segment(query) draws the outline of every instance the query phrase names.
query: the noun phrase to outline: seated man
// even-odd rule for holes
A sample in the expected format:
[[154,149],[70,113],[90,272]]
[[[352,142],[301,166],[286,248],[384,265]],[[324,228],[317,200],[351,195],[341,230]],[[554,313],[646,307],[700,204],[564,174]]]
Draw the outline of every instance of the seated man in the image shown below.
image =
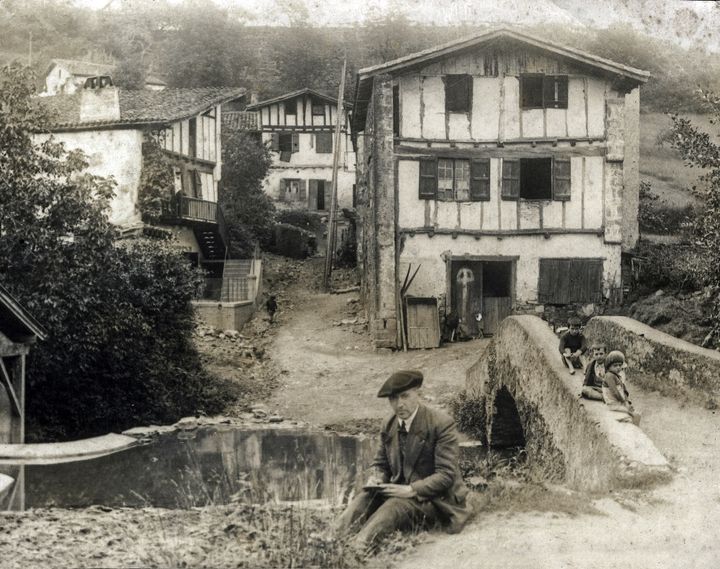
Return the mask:
[[466,503],[467,490],[460,475],[458,465],[459,449],[455,424],[448,415],[420,404],[418,389],[423,381],[422,372],[412,370],[393,373],[379,391],[378,397],[388,397],[394,414],[385,422],[381,433],[379,449],[373,462],[374,471],[363,490],[348,506],[337,521],[336,528],[340,534],[358,531],[353,544],[361,550],[375,545],[380,538],[397,529],[406,530],[430,525],[437,521],[444,523],[450,532],[459,532],[470,515],[470,509]]

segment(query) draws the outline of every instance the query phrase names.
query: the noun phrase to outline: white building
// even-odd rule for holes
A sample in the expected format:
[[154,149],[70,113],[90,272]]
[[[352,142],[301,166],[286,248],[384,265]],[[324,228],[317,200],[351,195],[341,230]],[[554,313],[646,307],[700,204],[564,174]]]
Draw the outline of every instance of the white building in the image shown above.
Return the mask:
[[[52,59],[47,69],[45,79],[45,90],[42,95],[72,94],[83,88],[86,80],[91,77],[112,75],[115,66],[111,64],[99,63],[76,60],[60,59]],[[161,78],[154,74],[147,74],[145,83],[145,87],[150,90],[162,90],[168,86]]]
[[514,311],[541,311],[548,305],[596,304],[621,295],[621,252],[633,247],[638,237],[639,145],[639,86],[648,79],[649,73],[517,31],[501,28],[358,71],[353,127],[358,137],[358,181],[362,227],[360,260],[364,280],[362,290],[378,346],[396,346],[397,334],[398,281],[410,265],[422,265],[409,294],[437,298],[446,312],[457,311],[471,333],[477,333],[476,318],[480,313],[491,332],[500,320]]

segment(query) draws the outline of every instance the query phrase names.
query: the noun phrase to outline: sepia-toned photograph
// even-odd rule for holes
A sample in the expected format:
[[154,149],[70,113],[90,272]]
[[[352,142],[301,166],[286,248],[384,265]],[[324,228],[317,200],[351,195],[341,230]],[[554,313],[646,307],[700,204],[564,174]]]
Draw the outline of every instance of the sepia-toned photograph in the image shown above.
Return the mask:
[[12,569],[718,569],[720,559],[720,0],[0,0],[0,567]]

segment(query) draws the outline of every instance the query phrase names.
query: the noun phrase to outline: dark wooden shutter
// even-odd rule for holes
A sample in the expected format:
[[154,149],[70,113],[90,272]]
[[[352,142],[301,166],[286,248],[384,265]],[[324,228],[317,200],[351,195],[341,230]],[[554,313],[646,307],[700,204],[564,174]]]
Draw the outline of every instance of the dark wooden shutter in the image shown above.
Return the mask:
[[332,133],[328,132],[323,132],[315,134],[316,144],[316,153],[332,153],[333,149],[333,137]]
[[197,119],[192,117],[189,121],[189,127],[188,131],[189,145],[188,155],[191,157],[196,157],[197,153]]
[[279,181],[278,201],[285,201],[286,186],[287,185],[286,180],[281,178]]
[[419,199],[436,199],[437,193],[437,161],[434,159],[421,159],[419,163],[419,171],[420,175],[419,182]]
[[485,201],[490,200],[490,159],[473,159],[471,163],[470,197],[472,201]]
[[301,201],[305,201],[307,198],[307,180],[303,179],[299,179],[299,190],[298,200]]
[[308,209],[313,210],[317,209],[318,180],[314,179],[309,179],[308,202]]
[[568,77],[564,75],[548,75],[544,77],[543,92],[544,107],[549,108],[567,108],[568,100]]
[[399,102],[399,85],[394,85],[393,88],[393,134],[396,138],[400,136],[400,125]]
[[201,176],[198,170],[192,170],[193,180],[193,197],[198,198],[202,198],[202,181]]
[[602,301],[602,279],[603,263],[602,259],[540,259],[538,290],[538,299],[540,303],[555,304],[586,303],[596,303]]
[[543,75],[539,74],[524,74],[520,76],[520,91],[521,109],[543,108],[543,104],[544,84]]
[[299,152],[299,134],[297,133],[292,133],[292,148],[291,153],[295,153]]
[[554,176],[553,183],[553,200],[568,201],[571,199],[571,163],[570,159],[562,159],[556,158],[553,162],[553,172]]
[[444,77],[445,91],[445,104],[446,112],[470,112],[471,108],[472,94],[472,76],[468,75],[448,75]]
[[520,193],[520,164],[518,160],[513,160],[503,159],[502,166],[502,185],[501,196],[503,200],[515,200],[519,199]]
[[280,133],[274,131],[271,135],[271,150],[275,152],[279,152],[280,150]]
[[330,210],[332,206],[332,184],[330,180],[324,180],[324,210]]

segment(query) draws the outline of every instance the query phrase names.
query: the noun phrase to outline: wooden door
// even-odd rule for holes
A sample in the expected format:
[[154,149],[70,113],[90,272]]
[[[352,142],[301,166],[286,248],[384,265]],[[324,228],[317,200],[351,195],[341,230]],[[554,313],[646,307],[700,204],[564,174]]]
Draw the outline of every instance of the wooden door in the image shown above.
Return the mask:
[[509,297],[486,297],[483,299],[484,303],[482,327],[485,334],[495,334],[502,320],[511,314],[512,310],[512,299]]
[[434,348],[440,346],[440,339],[439,316],[436,298],[416,298],[408,297],[406,300],[406,307],[408,342],[408,348]]

